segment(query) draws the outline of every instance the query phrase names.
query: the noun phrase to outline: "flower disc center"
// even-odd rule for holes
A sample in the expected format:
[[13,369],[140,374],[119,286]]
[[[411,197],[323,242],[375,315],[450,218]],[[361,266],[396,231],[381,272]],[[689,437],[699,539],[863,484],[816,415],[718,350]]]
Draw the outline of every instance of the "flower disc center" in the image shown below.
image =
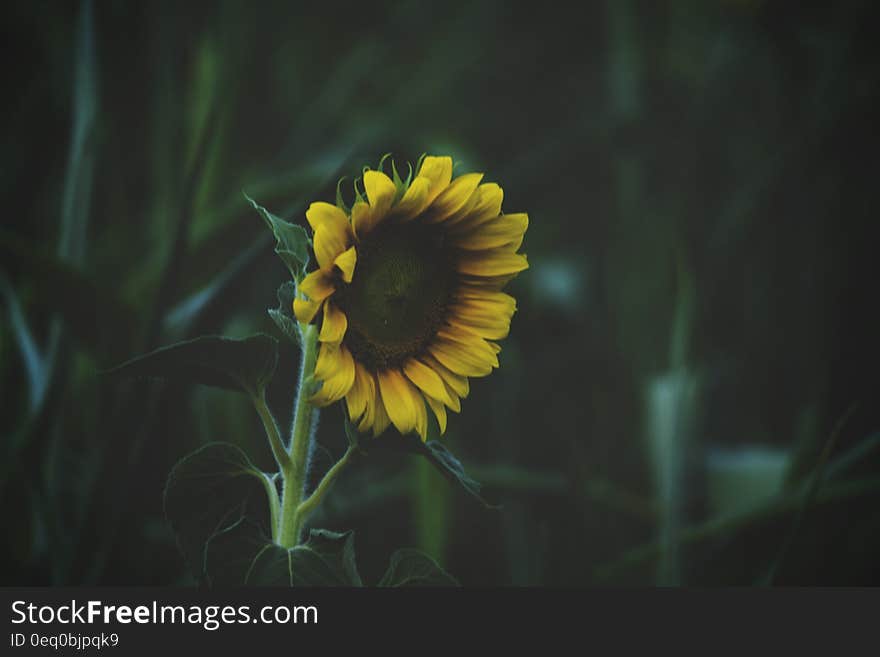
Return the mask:
[[441,235],[429,228],[396,225],[382,228],[367,236],[358,248],[358,259],[352,283],[338,290],[338,304],[349,319],[345,342],[357,360],[373,370],[399,366],[425,348],[443,322],[452,285],[452,265],[448,251],[443,248]]

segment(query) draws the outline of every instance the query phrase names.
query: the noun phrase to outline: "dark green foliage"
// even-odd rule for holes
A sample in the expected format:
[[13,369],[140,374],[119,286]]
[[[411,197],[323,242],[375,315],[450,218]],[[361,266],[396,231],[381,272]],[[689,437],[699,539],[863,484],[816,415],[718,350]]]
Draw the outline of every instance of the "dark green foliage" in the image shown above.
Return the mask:
[[268,314],[285,337],[289,339],[297,345],[301,344],[301,339],[299,326],[297,321],[293,314],[293,302],[296,292],[295,284],[291,281],[287,281],[278,288],[277,293],[279,304],[277,309],[268,309]]
[[446,586],[459,586],[457,580],[444,570],[432,559],[427,555],[417,550],[409,549],[401,549],[394,553],[388,570],[379,582],[377,586],[388,587]]
[[281,219],[267,210],[245,194],[245,198],[250,202],[264,220],[275,236],[276,240],[275,251],[289,269],[291,275],[297,282],[304,278],[309,259],[309,250],[311,246],[311,242],[304,228]]
[[425,442],[419,452],[446,478],[459,486],[489,509],[499,509],[484,500],[480,495],[481,487],[480,483],[467,475],[461,462],[442,442],[435,440]]
[[374,452],[393,451],[422,456],[445,478],[462,489],[477,500],[487,509],[500,509],[490,504],[481,496],[481,484],[465,473],[464,467],[459,459],[451,452],[447,446],[438,440],[429,440],[423,443],[416,434],[404,436],[390,430],[378,438],[360,435],[352,423],[345,420],[345,432],[350,444],[357,446],[366,453]]
[[178,544],[196,578],[214,586],[269,585],[298,586],[362,586],[355,562],[353,532],[341,534],[325,530],[311,530],[309,541],[288,551],[273,543],[270,537],[270,522],[276,522],[277,500],[275,477],[259,471],[239,448],[226,443],[211,443],[182,459],[173,469],[167,481],[164,498],[165,513],[176,535]]
[[248,585],[261,586],[295,586],[299,587],[328,586],[363,586],[354,561],[353,532],[341,534],[324,530],[312,530],[306,543],[290,549],[285,549],[259,536],[248,522],[243,521],[214,537],[206,547],[207,561],[212,584],[221,587]]
[[[215,587],[257,586],[328,587],[359,587],[364,585],[355,564],[354,532],[339,533],[326,530],[312,529],[306,543],[290,549],[284,549],[261,536],[255,527],[244,518],[212,536],[205,548],[208,582]],[[427,555],[415,549],[400,549],[392,555],[389,568],[376,585],[383,587],[442,586],[459,586],[458,582]]]
[[263,390],[274,373],[278,358],[278,347],[275,339],[262,333],[242,339],[233,339],[216,336],[206,336],[164,347],[129,361],[109,371],[110,375],[138,378],[159,378],[204,385],[242,392],[254,395]]
[[210,550],[218,539],[240,526],[254,527],[254,536],[269,531],[270,513],[269,495],[274,495],[274,477],[255,468],[243,451],[234,445],[223,443],[210,443],[182,459],[174,467],[169,475],[164,494],[165,514],[176,536],[178,544],[196,579],[220,577],[224,569],[211,568]]

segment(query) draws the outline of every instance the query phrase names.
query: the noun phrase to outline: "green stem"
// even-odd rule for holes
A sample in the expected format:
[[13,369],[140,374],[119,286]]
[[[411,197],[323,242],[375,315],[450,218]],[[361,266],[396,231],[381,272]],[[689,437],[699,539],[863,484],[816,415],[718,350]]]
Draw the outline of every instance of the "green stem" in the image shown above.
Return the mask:
[[261,419],[267,435],[273,455],[279,468],[282,472],[290,467],[290,457],[285,448],[281,439],[278,426],[265,401],[265,391],[261,389],[258,393],[253,396],[253,403],[257,412]]
[[280,510],[280,503],[274,479],[274,476],[270,476],[260,472],[262,482],[266,492],[269,503],[270,513],[270,517],[271,535],[273,542],[277,542],[280,528],[279,524]]
[[291,434],[289,461],[286,467],[281,469],[284,481],[278,542],[282,547],[291,548],[298,543],[300,526],[298,510],[302,500],[311,436],[312,418],[316,408],[308,401],[317,357],[318,330],[314,325],[301,325],[302,345],[302,364],[295,403],[293,424]]
[[310,514],[315,510],[331,487],[342,470],[351,462],[357,451],[355,447],[350,446],[340,460],[335,464],[331,468],[325,475],[319,484],[310,496],[300,504],[297,510],[297,514],[298,524],[301,526]]
[[301,494],[297,492],[293,484],[293,479],[285,477],[283,487],[277,542],[283,547],[288,548],[294,547],[298,541],[298,527],[296,527],[296,511]]

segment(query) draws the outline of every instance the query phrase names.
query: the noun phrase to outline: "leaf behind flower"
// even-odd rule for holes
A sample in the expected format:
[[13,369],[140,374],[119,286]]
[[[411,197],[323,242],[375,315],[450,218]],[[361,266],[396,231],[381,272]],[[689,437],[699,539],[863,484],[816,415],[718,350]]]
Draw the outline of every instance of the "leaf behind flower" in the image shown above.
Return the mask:
[[242,339],[236,339],[217,336],[204,336],[163,347],[133,359],[107,372],[107,374],[139,378],[159,378],[204,385],[242,392],[252,395],[258,394],[273,376],[278,361],[278,344],[276,338],[263,334],[256,334]]

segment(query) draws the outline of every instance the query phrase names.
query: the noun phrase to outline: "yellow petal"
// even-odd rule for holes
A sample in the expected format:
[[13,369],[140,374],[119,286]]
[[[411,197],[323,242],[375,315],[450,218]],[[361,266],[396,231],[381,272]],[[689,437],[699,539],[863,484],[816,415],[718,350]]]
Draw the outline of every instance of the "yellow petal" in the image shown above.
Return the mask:
[[495,183],[485,183],[480,185],[474,195],[475,199],[474,203],[465,207],[447,220],[446,226],[455,232],[470,230],[500,215],[503,198],[503,189]]
[[310,323],[321,307],[324,302],[322,301],[317,301],[295,298],[293,302],[293,312],[298,321],[305,323]]
[[505,320],[502,318],[495,320],[482,320],[478,321],[458,317],[447,320],[451,327],[458,330],[469,332],[479,337],[487,339],[504,339],[509,334],[510,320]]
[[444,434],[447,426],[447,417],[446,408],[443,403],[431,397],[426,395],[425,398],[435,415],[437,419],[441,435]]
[[335,258],[334,265],[341,270],[343,281],[347,283],[351,283],[354,273],[357,257],[356,247],[352,246]]
[[363,179],[365,189],[374,218],[375,223],[382,220],[389,211],[396,194],[396,187],[393,182],[387,175],[379,171],[369,170],[364,173]]
[[477,288],[481,289],[486,292],[499,292],[512,280],[517,277],[518,273],[514,273],[501,276],[484,276],[473,278],[467,282],[468,287]]
[[503,276],[517,273],[528,268],[528,262],[525,255],[502,250],[491,250],[465,254],[458,260],[457,269],[460,273],[483,277]]
[[453,328],[474,334],[480,337],[492,340],[500,340],[506,337],[509,332],[511,317],[502,315],[490,316],[464,313],[460,313],[452,315],[447,319],[448,324]]
[[323,225],[337,231],[345,232],[349,226],[348,218],[342,210],[336,206],[325,202],[315,202],[311,204],[306,212],[306,217],[314,233]]
[[461,299],[451,305],[449,311],[449,316],[458,319],[466,319],[473,322],[490,322],[494,320],[502,320],[508,323],[516,310],[516,305],[502,302],[478,301]]
[[347,249],[352,241],[353,236],[344,231],[326,224],[322,224],[315,230],[313,239],[316,258],[321,269],[325,271],[333,267],[335,259]]
[[464,346],[476,356],[481,358],[490,363],[492,367],[499,367],[499,362],[497,356],[500,347],[496,350],[488,341],[476,335],[472,331],[458,329],[451,327],[447,327],[437,332],[437,337],[444,340],[457,342]]
[[341,346],[320,344],[314,372],[314,377],[319,380],[324,380],[333,375],[340,366],[341,358]]
[[455,291],[455,298],[459,304],[465,304],[470,305],[476,308],[484,308],[490,312],[512,312],[516,310],[516,301],[514,297],[502,292],[487,290],[478,286],[462,285]]
[[424,396],[416,391],[415,392],[416,396],[415,403],[416,415],[415,430],[418,434],[423,442],[427,441],[428,419]]
[[429,352],[442,364],[453,372],[462,376],[468,376],[479,377],[488,375],[493,369],[492,360],[486,357],[481,351],[472,349],[467,345],[455,340],[443,339],[436,339],[428,348]]
[[375,387],[375,379],[370,375],[374,386],[372,396],[367,396],[364,410],[360,418],[357,422],[359,431],[363,433],[372,430],[376,415],[376,404],[381,403],[378,399],[378,391]]
[[362,431],[371,426],[375,415],[375,381],[359,362],[355,362],[355,382],[346,397],[346,401],[350,418],[352,422],[356,423],[360,420],[363,425]]
[[516,214],[501,215],[494,219],[483,223],[465,233],[457,235],[450,240],[452,244],[466,250],[485,250],[504,246],[506,250],[514,252],[518,249],[522,242],[524,234],[528,226],[528,215],[524,213],[514,213]]
[[[325,299],[334,293],[335,287],[331,279],[323,271],[316,271],[307,275],[299,285],[297,290],[300,296],[294,299],[293,306],[294,315],[301,323],[310,323],[320,309]],[[303,296],[308,298],[301,298]]]
[[428,179],[430,182],[427,198],[428,204],[435,199],[450,183],[452,176],[452,158],[448,156],[426,156],[423,160],[417,175]]
[[447,405],[450,410],[457,413],[461,411],[461,404],[459,396],[453,392],[447,383],[447,391],[449,395],[451,403]]
[[483,177],[482,173],[469,173],[456,178],[433,202],[429,208],[427,220],[431,223],[436,223],[444,221],[463,207],[471,198]]
[[438,374],[425,364],[415,359],[410,359],[404,366],[404,372],[408,379],[426,394],[431,396],[444,402],[448,402],[448,396],[442,380]]
[[431,186],[431,181],[428,177],[418,176],[412,182],[397,205],[392,209],[392,215],[399,218],[404,221],[410,220],[423,212],[429,204],[429,193]]
[[455,402],[452,407],[457,413],[461,407],[456,408],[458,397],[465,398],[469,395],[469,383],[466,377],[453,372],[430,355],[423,355],[423,360],[427,364],[443,379],[444,383],[447,387],[448,396]]
[[405,435],[416,428],[417,416],[416,404],[418,393],[400,372],[396,370],[386,370],[378,372],[378,381],[384,406],[391,421],[401,434]]
[[346,315],[335,305],[328,301],[324,307],[324,313],[319,337],[319,341],[333,344],[337,344],[341,342],[345,334],[348,324]]
[[337,346],[321,343],[315,370],[315,378],[324,382],[319,391],[312,396],[310,400],[314,405],[325,406],[344,397],[354,384],[355,374],[355,367],[353,357],[344,345]]
[[512,316],[516,309],[516,304],[513,298],[503,293],[495,292],[487,292],[480,296],[473,297],[461,296],[449,308],[448,322],[455,327],[461,327],[482,337],[492,339],[501,339],[507,336]]
[[383,433],[387,429],[391,422],[389,417],[377,382],[375,386],[376,393],[374,397],[374,419],[372,424],[374,437]]
[[310,273],[299,283],[298,292],[314,301],[322,301],[335,292],[335,286],[331,277],[325,272],[319,270]]
[[351,213],[353,230],[358,238],[362,238],[368,234],[375,225],[374,214],[368,203],[361,201],[356,201],[352,207]]
[[478,205],[480,193],[478,187],[470,196],[466,203],[459,209],[447,217],[444,221],[445,226],[450,229],[456,224],[460,222],[464,219],[470,216]]

